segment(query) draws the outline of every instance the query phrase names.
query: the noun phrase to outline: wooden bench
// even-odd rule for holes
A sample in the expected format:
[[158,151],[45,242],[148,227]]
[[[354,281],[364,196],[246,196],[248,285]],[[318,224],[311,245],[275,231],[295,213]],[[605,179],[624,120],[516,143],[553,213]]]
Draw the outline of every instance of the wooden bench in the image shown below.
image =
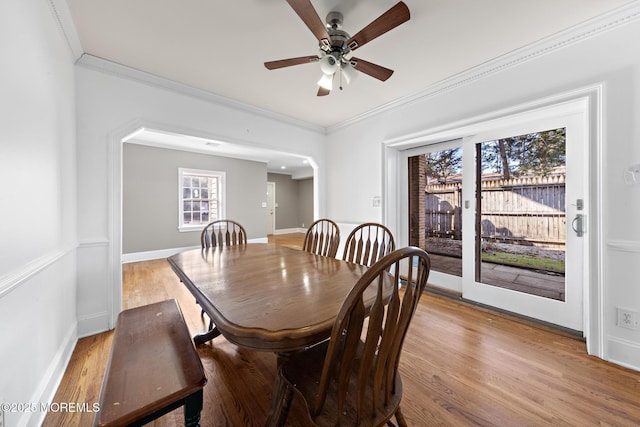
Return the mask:
[[123,311],[118,316],[110,354],[100,394],[100,409],[94,420],[94,426],[111,426],[142,425],[184,405],[185,426],[198,426],[203,403],[203,387],[207,382],[201,362],[193,343],[179,306],[175,299],[165,301]]

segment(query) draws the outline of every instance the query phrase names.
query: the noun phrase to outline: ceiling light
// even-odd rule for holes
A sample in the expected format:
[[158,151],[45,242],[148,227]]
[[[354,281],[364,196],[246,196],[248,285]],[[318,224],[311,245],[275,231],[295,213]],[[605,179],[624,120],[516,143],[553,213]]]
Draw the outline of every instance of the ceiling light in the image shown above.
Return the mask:
[[332,90],[333,74],[323,74],[323,75],[317,84],[323,88],[327,90]]
[[341,70],[347,84],[348,84],[354,79],[355,79],[358,74],[351,64],[349,62],[342,64]]
[[320,62],[320,67],[323,73],[332,75],[336,72],[339,67],[339,60],[331,54],[327,54],[320,59],[319,64]]

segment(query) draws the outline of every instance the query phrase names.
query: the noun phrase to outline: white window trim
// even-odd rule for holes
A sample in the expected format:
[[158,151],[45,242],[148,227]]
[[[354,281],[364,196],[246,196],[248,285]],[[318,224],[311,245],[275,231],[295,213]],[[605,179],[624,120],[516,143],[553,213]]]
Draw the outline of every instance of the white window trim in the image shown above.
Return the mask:
[[184,168],[178,168],[178,230],[181,232],[188,232],[201,231],[206,224],[183,225],[183,215],[184,211],[183,206],[183,186],[182,188],[183,176],[186,174],[192,174],[204,176],[218,176],[220,184],[219,193],[219,206],[218,210],[220,219],[226,218],[226,172],[222,171],[218,171]]

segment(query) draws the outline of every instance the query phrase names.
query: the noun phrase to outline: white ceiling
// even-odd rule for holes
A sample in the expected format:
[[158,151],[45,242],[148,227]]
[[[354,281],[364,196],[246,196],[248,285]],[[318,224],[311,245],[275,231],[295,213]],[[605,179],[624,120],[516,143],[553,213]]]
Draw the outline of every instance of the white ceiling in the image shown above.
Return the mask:
[[217,141],[196,137],[143,128],[124,139],[126,142],[163,148],[184,150],[194,152],[241,159],[265,163],[269,172],[291,175],[293,179],[301,179],[313,176],[312,166],[306,158],[288,153],[229,143],[222,141]]
[[[404,0],[412,14],[409,21],[358,49],[357,57],[396,70],[389,80],[382,82],[362,73],[341,91],[335,88],[330,95],[318,98],[316,83],[321,74],[317,62],[269,71],[262,65],[266,61],[318,54],[317,40],[285,0],[244,0],[238,1],[204,0],[67,0],[82,47],[85,53],[320,127],[330,127],[385,105],[425,90],[440,81],[583,22],[630,2],[621,0]],[[338,11],[344,14],[343,29],[353,35],[395,4],[398,0],[311,0],[323,23],[328,12]]]

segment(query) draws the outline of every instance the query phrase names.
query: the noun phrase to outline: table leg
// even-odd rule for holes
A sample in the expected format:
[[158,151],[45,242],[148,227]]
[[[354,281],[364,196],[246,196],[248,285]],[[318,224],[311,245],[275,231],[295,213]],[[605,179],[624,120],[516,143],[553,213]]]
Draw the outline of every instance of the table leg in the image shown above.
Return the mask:
[[[292,398],[293,391],[287,386],[285,381],[280,376],[280,370],[283,363],[290,358],[291,353],[279,353],[277,355],[277,370],[270,408],[267,418],[265,422],[265,427],[278,427],[284,425]],[[280,397],[284,392],[284,396]]]

